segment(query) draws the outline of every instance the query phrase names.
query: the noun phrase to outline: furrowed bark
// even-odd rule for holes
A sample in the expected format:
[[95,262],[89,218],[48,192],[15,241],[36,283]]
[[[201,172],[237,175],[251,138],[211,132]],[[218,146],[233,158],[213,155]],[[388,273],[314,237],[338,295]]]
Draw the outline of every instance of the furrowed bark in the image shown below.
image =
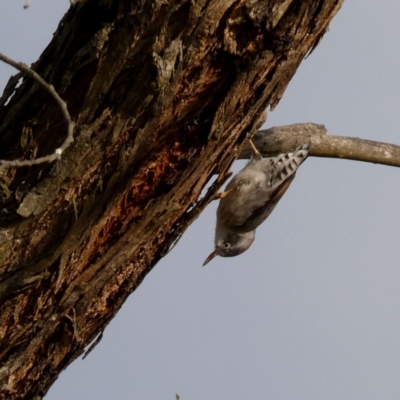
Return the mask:
[[[344,0],[260,0],[252,1],[213,0],[171,1],[86,0],[73,6],[61,21],[53,39],[33,68],[44,79],[53,86],[66,103],[75,125],[74,141],[57,163],[20,168],[1,168],[0,173],[0,200],[2,207],[0,226],[0,399],[41,398],[63,369],[84,351],[85,347],[105,328],[128,296],[212,199],[239,153],[244,139],[261,127],[265,109],[276,105],[303,58],[317,45]],[[13,92],[18,76],[6,88],[6,101],[0,101],[0,159],[33,159],[53,153],[65,140],[67,127],[61,111],[48,93],[28,77]],[[217,179],[203,198],[198,199],[202,188],[215,175]]]

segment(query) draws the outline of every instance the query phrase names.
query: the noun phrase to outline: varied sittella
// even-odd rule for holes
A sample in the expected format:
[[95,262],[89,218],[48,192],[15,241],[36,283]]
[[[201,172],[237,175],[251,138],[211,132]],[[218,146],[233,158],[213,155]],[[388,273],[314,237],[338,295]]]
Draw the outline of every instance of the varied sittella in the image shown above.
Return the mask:
[[247,165],[231,179],[224,192],[217,194],[220,201],[217,211],[217,218],[215,238],[215,249],[204,262],[203,267],[216,256],[229,257],[236,256],[246,251],[254,241],[256,228],[269,216],[292,182],[298,168],[307,157],[311,147],[311,142],[303,145],[288,153],[280,154],[276,157],[264,159],[251,141],[249,141],[252,151],[252,157]]

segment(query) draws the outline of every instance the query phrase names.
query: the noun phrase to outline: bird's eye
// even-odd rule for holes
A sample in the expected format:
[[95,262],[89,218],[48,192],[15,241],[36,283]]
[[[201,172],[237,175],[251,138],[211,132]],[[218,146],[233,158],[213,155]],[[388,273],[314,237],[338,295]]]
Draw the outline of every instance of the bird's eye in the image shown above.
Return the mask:
[[231,245],[229,244],[231,243],[225,242],[224,244],[224,248],[227,249],[229,249]]

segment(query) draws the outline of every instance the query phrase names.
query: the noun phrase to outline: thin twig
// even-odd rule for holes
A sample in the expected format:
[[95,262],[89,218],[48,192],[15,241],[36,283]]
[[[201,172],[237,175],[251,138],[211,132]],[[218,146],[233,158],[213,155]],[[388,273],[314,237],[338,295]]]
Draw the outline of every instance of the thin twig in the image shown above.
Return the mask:
[[[348,137],[328,135],[325,126],[312,123],[301,123],[286,126],[276,127],[258,131],[252,138],[253,142],[264,157],[271,157],[283,152],[287,152],[302,144],[311,141],[312,145],[310,155],[316,157],[336,158],[361,161],[391,166],[400,167],[400,146],[392,144],[385,143],[367,140],[354,137]],[[249,159],[251,152],[249,147],[246,143],[238,159]]]
[[68,111],[66,103],[63,101],[54,88],[53,85],[49,84],[34,71],[25,64],[20,62],[17,62],[0,53],[0,60],[12,66],[37,81],[55,100],[60,107],[64,117],[66,119],[68,126],[68,131],[67,136],[63,144],[58,148],[57,148],[53,154],[32,160],[0,160],[0,166],[13,167],[17,167],[30,166],[53,161],[60,158],[61,154],[68,148],[73,141],[73,133],[75,125]]
[[23,73],[19,72],[15,75],[10,77],[10,78],[4,89],[3,94],[0,99],[0,107],[2,107],[9,99],[16,89],[16,86],[21,78],[23,77]]
[[94,341],[86,351],[83,356],[82,359],[85,359],[99,343],[103,337],[104,330],[103,329]]

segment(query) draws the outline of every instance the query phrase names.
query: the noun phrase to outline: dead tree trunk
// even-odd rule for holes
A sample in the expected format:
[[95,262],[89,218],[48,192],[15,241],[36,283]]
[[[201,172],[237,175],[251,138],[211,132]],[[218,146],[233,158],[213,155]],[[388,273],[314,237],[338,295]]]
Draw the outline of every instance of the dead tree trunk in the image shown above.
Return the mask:
[[[246,135],[255,132],[262,122],[265,109],[276,105],[303,58],[317,45],[344,0],[256,0],[252,1],[208,0],[159,1],[155,0],[85,0],[72,6],[61,22],[52,41],[33,67],[47,82],[51,83],[66,102],[76,125],[73,143],[58,162],[29,167],[0,169],[0,200],[2,204],[0,239],[0,398],[8,400],[43,396],[64,368],[83,352],[84,348],[99,334],[146,275],[211,200],[239,152]],[[30,159],[52,153],[65,140],[66,123],[56,103],[38,84],[27,77],[13,93],[17,79],[10,81],[5,99],[14,93],[8,103],[0,107],[0,159]],[[214,176],[218,177],[204,198],[198,198],[203,187]]]

